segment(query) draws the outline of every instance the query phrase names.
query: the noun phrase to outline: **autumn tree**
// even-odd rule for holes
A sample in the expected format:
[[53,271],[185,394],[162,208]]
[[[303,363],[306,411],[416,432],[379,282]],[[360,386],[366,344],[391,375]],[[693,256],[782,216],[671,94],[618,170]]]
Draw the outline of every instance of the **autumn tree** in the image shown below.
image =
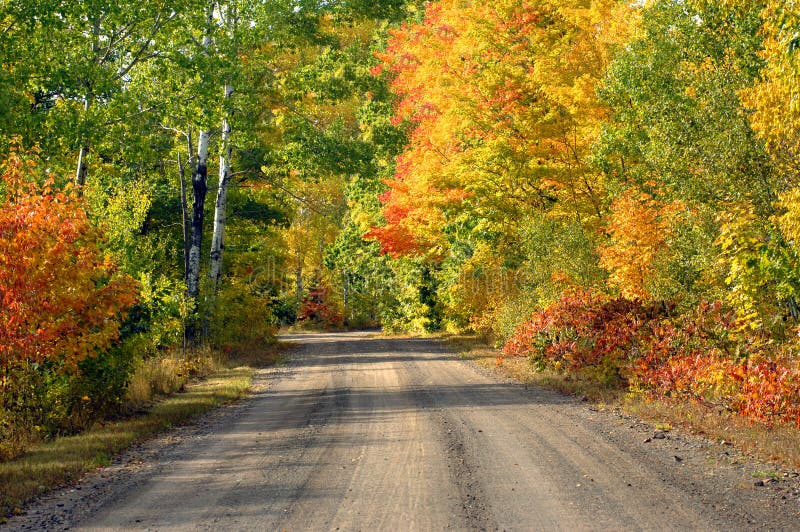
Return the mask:
[[606,110],[594,93],[615,50],[629,32],[630,7],[615,1],[572,3],[501,1],[479,4],[444,1],[429,4],[422,18],[392,31],[378,71],[387,74],[399,99],[393,122],[410,124],[409,145],[397,160],[397,171],[383,196],[385,224],[373,228],[366,236],[380,242],[383,250],[394,257],[423,255],[453,273],[483,247],[498,256],[511,274],[525,260],[520,254],[520,241],[538,214],[577,225],[579,231],[597,229],[603,215],[605,186],[590,160],[592,143],[597,139]]
[[57,364],[64,372],[76,371],[78,363],[88,357],[98,356],[109,348],[119,335],[120,319],[136,299],[136,285],[129,277],[117,274],[115,266],[98,248],[100,235],[90,223],[81,202],[73,192],[58,191],[50,176],[41,185],[34,179],[39,171],[37,158],[16,150],[2,163],[3,207],[0,217],[0,292],[3,298],[0,339],[0,358],[4,370],[20,362]]
[[641,220],[640,203],[629,203],[628,214],[618,211],[626,199],[644,192],[660,206],[680,202],[684,207],[668,217],[672,228],[663,244],[670,248],[650,272],[651,296],[663,299],[693,301],[700,297],[725,298],[727,274],[718,243],[726,212],[748,212],[764,222],[772,213],[779,186],[766,154],[749,123],[739,92],[755,83],[761,69],[760,6],[751,2],[734,13],[715,2],[691,2],[680,4],[667,0],[648,3],[643,9],[640,29],[627,47],[610,66],[599,93],[613,112],[595,149],[595,159],[603,169],[616,206],[609,231],[617,244],[607,241],[604,253],[623,255],[628,241],[614,238],[620,220]]
[[664,260],[664,255],[668,253],[673,231],[673,220],[680,209],[680,204],[676,203],[664,205],[655,200],[648,194],[632,188],[627,190],[613,202],[607,223],[607,230],[611,237],[609,242],[600,248],[600,266],[610,271],[609,283],[624,297],[631,299],[649,300],[652,296],[652,285],[657,282],[657,263]]
[[47,152],[59,152],[71,155],[75,181],[79,186],[85,183],[89,167],[90,153],[96,142],[102,142],[117,121],[129,122],[150,111],[137,105],[136,86],[129,83],[137,68],[160,55],[170,26],[178,19],[185,5],[172,5],[146,0],[134,2],[64,2],[56,4],[25,1],[4,3],[0,15],[7,23],[7,30],[18,44],[9,49],[8,64],[21,88],[29,94],[29,101],[23,103],[28,109],[15,109],[13,134],[24,135],[29,142],[39,142]]

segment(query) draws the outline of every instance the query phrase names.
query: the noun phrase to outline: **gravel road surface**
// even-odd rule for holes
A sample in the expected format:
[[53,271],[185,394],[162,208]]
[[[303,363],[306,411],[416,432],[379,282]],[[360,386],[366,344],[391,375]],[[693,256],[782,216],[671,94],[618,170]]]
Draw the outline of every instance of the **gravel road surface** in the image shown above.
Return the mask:
[[258,373],[253,397],[125,453],[111,466],[76,485],[44,497],[7,525],[10,529],[135,530],[372,530],[800,530],[797,473],[769,469],[774,479],[758,483],[766,465],[744,460],[724,445],[672,431],[661,434],[643,422],[547,391],[507,382],[451,354],[434,339],[389,338],[363,333],[298,334],[285,338],[299,344],[287,366]]

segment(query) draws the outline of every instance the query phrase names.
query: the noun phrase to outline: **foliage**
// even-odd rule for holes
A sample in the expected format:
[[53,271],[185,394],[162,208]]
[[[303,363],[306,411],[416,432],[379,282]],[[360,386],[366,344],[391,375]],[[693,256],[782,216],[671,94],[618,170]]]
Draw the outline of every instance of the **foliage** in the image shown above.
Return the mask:
[[619,290],[625,298],[646,300],[651,297],[650,285],[655,274],[655,266],[661,255],[668,252],[672,229],[672,220],[681,206],[678,202],[663,206],[648,194],[631,187],[613,201],[607,224],[607,230],[610,234],[610,242],[600,248],[600,266],[610,271],[609,284]]
[[20,452],[27,439],[73,431],[85,427],[88,422],[117,405],[124,391],[130,368],[130,358],[113,346],[119,337],[122,319],[137,298],[137,284],[128,276],[119,274],[113,261],[98,249],[103,235],[89,222],[82,200],[69,190],[61,191],[55,186],[53,177],[40,170],[41,161],[36,153],[14,147],[2,164],[3,207],[0,213],[0,292],[3,302],[0,318],[0,424],[3,428],[0,444],[0,455],[6,458]]
[[245,354],[274,341],[276,332],[276,322],[271,309],[271,300],[269,295],[261,293],[256,287],[237,276],[221,289],[212,302],[217,307],[208,313],[211,318],[208,336],[210,345],[229,357]]
[[667,313],[666,309],[658,304],[647,305],[638,300],[614,299],[591,290],[577,290],[568,293],[521,325],[503,349],[505,355],[528,356],[534,364],[559,370],[566,369],[579,370],[589,367],[600,368],[606,373],[608,378],[627,379],[629,359],[641,350],[646,339],[648,323]]
[[344,324],[344,319],[335,302],[331,300],[331,295],[329,290],[323,286],[319,288],[311,288],[308,294],[301,303],[298,312],[298,323],[304,326],[320,327],[325,328],[339,328]]
[[[427,253],[439,261],[452,244],[447,237],[464,227],[473,234],[497,241],[513,237],[516,218],[532,209],[575,215],[582,219],[599,215],[602,190],[588,164],[588,153],[604,113],[593,92],[617,40],[625,36],[625,7],[615,2],[572,3],[524,2],[508,0],[487,3],[444,1],[428,4],[424,19],[393,30],[377,72],[388,71],[393,89],[399,96],[394,123],[410,123],[413,128],[407,149],[398,159],[395,177],[389,182],[390,189],[382,195],[386,225],[373,228],[366,236],[380,241],[383,251],[394,256]],[[609,31],[594,31],[598,24]]]
[[795,352],[797,347],[796,340],[777,346],[765,336],[752,334],[742,335],[737,332],[736,314],[719,303],[704,304],[672,323],[665,323],[654,329],[653,337],[644,356],[638,362],[634,371],[637,381],[635,385],[662,396],[685,398],[736,412],[753,420],[768,423],[784,422],[793,423],[800,427],[800,403],[798,393],[800,389],[800,370]]
[[[759,53],[766,65],[757,81],[741,90],[742,100],[752,111],[749,115],[751,124],[758,134],[766,143],[768,149],[781,171],[781,180],[791,187],[796,187],[800,169],[798,165],[800,150],[798,142],[800,127],[800,108],[797,103],[800,90],[798,79],[798,41],[797,28],[800,23],[800,10],[797,5],[777,0],[766,0],[756,4],[762,9],[760,35],[763,39],[763,47]],[[735,12],[743,7],[738,3],[731,1],[727,7]]]
[[763,336],[741,335],[736,313],[719,302],[699,304],[694,310],[680,314],[662,304],[645,304],[640,301],[616,299],[591,291],[572,291],[521,325],[502,351],[507,356],[526,356],[536,367],[567,371],[589,372],[603,382],[629,385],[632,390],[662,397],[686,399],[736,412],[754,420],[770,423],[791,422],[800,427],[800,368],[794,354],[796,340],[777,348]]
[[109,349],[119,335],[120,317],[136,300],[136,284],[127,276],[117,275],[115,264],[98,249],[101,236],[89,222],[81,201],[76,195],[55,189],[52,177],[46,176],[43,185],[34,181],[39,163],[34,156],[15,149],[2,164],[5,201],[0,217],[0,292],[4,296],[0,315],[0,358],[4,369],[22,361],[40,364],[47,362],[60,366],[65,372],[77,372],[79,362]]

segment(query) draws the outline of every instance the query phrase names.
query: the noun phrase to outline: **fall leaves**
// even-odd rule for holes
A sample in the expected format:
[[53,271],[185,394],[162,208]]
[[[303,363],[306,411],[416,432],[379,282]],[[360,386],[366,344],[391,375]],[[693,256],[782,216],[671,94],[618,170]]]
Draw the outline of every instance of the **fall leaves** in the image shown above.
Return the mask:
[[[423,16],[392,31],[374,73],[387,77],[397,98],[394,123],[410,128],[409,141],[381,198],[385,223],[365,234],[393,257],[426,261],[436,274],[440,302],[453,327],[478,324],[506,345],[506,351],[559,370],[589,367],[613,374],[634,388],[722,403],[757,420],[799,421],[797,356],[800,285],[798,242],[800,151],[798,7],[775,0],[759,2],[656,1],[636,4],[614,1],[491,0],[483,3],[443,0],[428,4]],[[518,280],[514,287],[490,295],[472,293],[470,279],[491,270],[496,276]]]
[[42,175],[36,155],[15,148],[2,164],[2,188],[6,200],[0,214],[0,291],[3,303],[0,307],[0,362],[6,368],[23,361],[30,363],[53,363],[66,372],[75,372],[78,362],[107,350],[119,335],[120,317],[135,303],[137,290],[133,279],[117,273],[113,262],[101,252],[98,245],[101,234],[90,224],[80,199],[73,192],[58,190],[51,177],[45,175],[43,184],[37,183],[36,178]]
[[682,206],[678,201],[664,206],[648,194],[633,188],[626,191],[612,203],[611,210],[607,222],[607,230],[610,235],[610,240],[599,248],[600,266],[609,272],[609,284],[617,289],[622,296],[629,299],[650,299],[651,293],[648,284],[655,274],[654,267],[660,255],[668,252],[671,233],[673,229],[671,219]]
[[412,128],[409,145],[398,160],[395,178],[388,183],[390,189],[383,197],[387,226],[373,229],[367,236],[378,240],[385,251],[395,255],[417,252],[446,253],[447,243],[441,236],[444,228],[461,217],[480,218],[478,230],[502,231],[522,213],[532,209],[560,211],[562,198],[570,203],[568,215],[596,216],[600,208],[602,185],[589,167],[588,157],[605,111],[594,92],[616,41],[595,29],[624,17],[627,8],[614,2],[592,2],[588,8],[579,2],[526,2],[504,0],[485,3],[440,2],[429,4],[423,22],[405,24],[392,33],[377,72],[389,72],[398,101],[394,123],[410,123]]

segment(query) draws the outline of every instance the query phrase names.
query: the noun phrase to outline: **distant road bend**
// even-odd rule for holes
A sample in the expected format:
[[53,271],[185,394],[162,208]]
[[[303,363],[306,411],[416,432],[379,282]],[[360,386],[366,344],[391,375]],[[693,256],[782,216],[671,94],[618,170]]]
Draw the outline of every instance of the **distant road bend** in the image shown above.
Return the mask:
[[708,450],[667,438],[647,445],[637,423],[551,392],[504,382],[448,353],[436,340],[385,337],[362,333],[298,334],[286,338],[299,344],[288,367],[261,372],[262,384],[234,417],[180,443],[162,457],[159,466],[71,526],[83,530],[387,530],[679,530],[800,529],[796,509],[779,507],[773,493],[753,487],[752,477],[738,469],[710,463]]

